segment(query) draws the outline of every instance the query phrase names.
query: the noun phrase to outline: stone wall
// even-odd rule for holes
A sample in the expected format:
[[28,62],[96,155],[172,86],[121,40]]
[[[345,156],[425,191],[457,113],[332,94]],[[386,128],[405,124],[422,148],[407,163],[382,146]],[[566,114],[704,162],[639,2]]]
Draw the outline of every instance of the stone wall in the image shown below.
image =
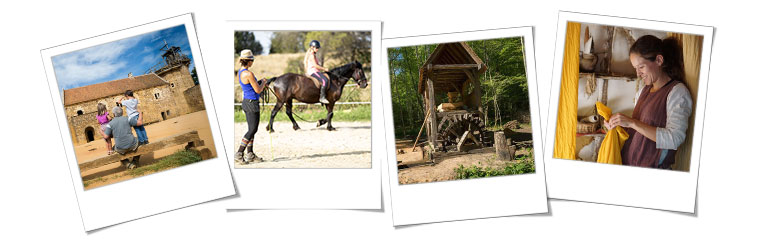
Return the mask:
[[184,91],[184,95],[191,112],[195,112],[203,110],[205,110],[205,104],[202,95],[201,89],[199,85],[190,88]]
[[[139,101],[145,124],[150,124],[197,111],[205,110],[205,105],[202,96],[200,86],[195,85],[186,66],[179,66],[158,74],[159,76],[169,83],[168,85],[134,90],[134,95]],[[109,112],[115,106],[117,101],[124,96],[120,94],[65,106],[65,109],[73,142],[77,145],[84,144],[88,142],[86,131],[89,127],[93,128],[94,134],[94,140],[100,140],[102,138],[98,131],[99,125],[96,119],[97,103],[105,103]],[[122,107],[126,116],[125,107]]]

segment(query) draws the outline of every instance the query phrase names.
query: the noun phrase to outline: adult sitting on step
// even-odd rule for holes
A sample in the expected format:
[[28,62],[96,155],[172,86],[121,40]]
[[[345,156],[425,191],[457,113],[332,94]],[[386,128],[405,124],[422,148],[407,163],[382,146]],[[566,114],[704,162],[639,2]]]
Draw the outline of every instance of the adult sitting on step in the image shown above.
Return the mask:
[[[104,131],[106,135],[111,136],[114,140],[113,150],[122,155],[136,151],[138,148],[138,139],[132,134],[132,127],[129,122],[129,118],[123,115],[123,110],[119,107],[112,108],[113,118],[107,126]],[[130,162],[127,160],[120,161],[130,169],[135,167],[137,164],[139,156],[135,156]],[[143,126],[143,114],[137,109],[139,113],[136,126]]]

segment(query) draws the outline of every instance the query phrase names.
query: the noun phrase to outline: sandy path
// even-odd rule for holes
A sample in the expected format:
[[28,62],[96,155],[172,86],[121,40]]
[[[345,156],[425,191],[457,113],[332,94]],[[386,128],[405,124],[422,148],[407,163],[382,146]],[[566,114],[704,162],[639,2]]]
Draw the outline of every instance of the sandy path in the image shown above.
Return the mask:
[[[297,122],[302,129],[294,131],[290,122],[274,122],[275,133],[269,134],[265,131],[266,123],[260,123],[255,139],[254,151],[259,156],[263,158],[265,162],[245,164],[235,163],[235,168],[371,168],[371,122],[332,122],[337,131],[327,131],[325,127],[316,128],[315,123]],[[246,123],[235,123],[234,141],[237,149],[241,140],[248,127]],[[272,156],[275,158],[271,160],[271,141],[270,136],[272,136]]]
[[[202,140],[204,140],[204,146],[212,151],[212,158],[215,158],[217,155],[209,125],[208,119],[205,111],[199,111],[152,124],[146,126],[149,141],[152,142],[173,135],[193,130],[197,130]],[[84,181],[101,177],[106,180],[90,184],[86,189],[93,188],[133,178],[124,176],[123,175],[125,168],[118,163],[113,163],[97,168],[85,171],[81,171],[81,175]],[[97,140],[81,145],[75,147],[75,151],[78,163],[92,160],[101,157],[106,156],[107,152],[105,142],[99,135]],[[143,154],[139,161],[141,165],[151,164],[164,157],[184,148],[185,143],[176,146],[157,151],[151,154]]]

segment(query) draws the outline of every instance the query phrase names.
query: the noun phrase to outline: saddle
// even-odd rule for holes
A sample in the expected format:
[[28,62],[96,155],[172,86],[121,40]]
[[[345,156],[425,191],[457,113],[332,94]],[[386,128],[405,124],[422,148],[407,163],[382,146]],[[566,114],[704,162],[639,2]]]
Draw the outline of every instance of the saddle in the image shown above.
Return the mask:
[[[315,87],[320,88],[322,83],[321,82],[320,80],[316,79],[316,78],[309,75],[304,75],[307,77],[311,79],[314,84]],[[325,72],[321,73],[330,81],[331,81],[331,79],[327,73]]]

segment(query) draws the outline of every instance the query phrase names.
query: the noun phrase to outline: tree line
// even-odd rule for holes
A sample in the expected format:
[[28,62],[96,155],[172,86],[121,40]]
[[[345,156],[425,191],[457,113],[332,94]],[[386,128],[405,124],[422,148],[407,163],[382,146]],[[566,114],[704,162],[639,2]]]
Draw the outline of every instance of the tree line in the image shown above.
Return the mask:
[[[471,41],[466,42],[488,67],[487,71],[480,76],[483,113],[487,126],[500,126],[511,120],[517,120],[521,122],[529,122],[529,108],[528,91],[522,38],[507,38]],[[423,123],[425,115],[422,96],[418,91],[419,77],[419,69],[439,44],[429,44],[425,45],[393,48],[387,50],[390,75],[390,82],[395,132],[398,137],[415,136]],[[447,97],[436,95],[438,100]]]

